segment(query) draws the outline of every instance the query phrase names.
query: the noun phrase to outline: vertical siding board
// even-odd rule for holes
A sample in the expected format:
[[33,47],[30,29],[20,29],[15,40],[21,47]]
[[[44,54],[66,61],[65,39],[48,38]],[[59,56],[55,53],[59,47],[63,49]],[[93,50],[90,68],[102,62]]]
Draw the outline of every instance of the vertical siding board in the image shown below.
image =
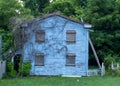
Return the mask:
[[86,46],[87,44],[86,49],[86,55],[85,53],[86,57],[86,72],[87,70],[86,76],[88,76],[88,64],[89,54],[89,50],[88,52],[89,48],[89,41],[88,43],[89,37],[89,31],[86,31],[87,36],[86,37]]
[[1,79],[3,75],[6,71],[6,61],[0,61],[0,77]]

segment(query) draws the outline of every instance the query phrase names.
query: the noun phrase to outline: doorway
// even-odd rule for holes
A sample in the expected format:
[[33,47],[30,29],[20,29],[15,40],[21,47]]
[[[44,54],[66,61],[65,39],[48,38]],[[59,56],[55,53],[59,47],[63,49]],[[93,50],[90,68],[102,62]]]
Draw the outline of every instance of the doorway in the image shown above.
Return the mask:
[[21,54],[16,54],[14,58],[14,69],[18,74],[19,70],[19,65],[21,58]]

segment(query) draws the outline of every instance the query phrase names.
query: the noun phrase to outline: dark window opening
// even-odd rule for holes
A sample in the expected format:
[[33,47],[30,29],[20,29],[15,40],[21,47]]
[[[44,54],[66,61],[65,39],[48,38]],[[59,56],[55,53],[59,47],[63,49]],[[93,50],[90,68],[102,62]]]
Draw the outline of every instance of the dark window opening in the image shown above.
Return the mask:
[[66,42],[69,43],[76,43],[76,31],[72,30],[67,30],[66,35]]
[[75,59],[76,55],[72,53],[68,53],[66,56],[66,66],[75,66]]
[[43,30],[40,30],[36,31],[36,42],[39,43],[44,43],[45,41],[45,31]]
[[35,65],[38,66],[44,66],[44,54],[42,53],[37,53],[35,56]]

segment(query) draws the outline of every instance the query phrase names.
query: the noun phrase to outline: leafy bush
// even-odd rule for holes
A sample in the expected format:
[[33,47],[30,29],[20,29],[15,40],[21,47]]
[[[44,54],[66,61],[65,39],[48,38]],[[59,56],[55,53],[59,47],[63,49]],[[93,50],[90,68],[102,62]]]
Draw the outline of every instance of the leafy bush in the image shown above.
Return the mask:
[[24,76],[28,76],[31,68],[31,63],[30,62],[26,62],[24,63],[20,63],[19,69],[20,75]]
[[113,55],[109,55],[105,58],[105,62],[103,63],[105,63],[105,67],[108,69],[109,69],[112,62],[115,62],[115,58],[113,57],[111,56]]
[[112,69],[107,69],[105,75],[109,75],[107,76],[112,75]]
[[[119,76],[120,76],[120,68],[117,68],[117,64],[119,63],[118,57],[119,56],[115,55],[114,56],[110,54],[111,55],[108,55],[105,59],[105,66],[107,70],[106,73],[106,75]],[[113,70],[111,66],[111,65],[113,64],[114,68]],[[112,62],[113,62],[113,63],[112,64]]]
[[8,77],[12,77],[10,78],[16,77],[17,73],[14,69],[13,70],[14,64],[12,62],[8,62],[7,65],[7,73]]
[[9,76],[12,78],[16,77],[17,76],[17,72],[14,70],[13,70],[9,72]]
[[7,73],[3,73],[2,79],[10,78],[9,77]]
[[13,63],[11,62],[7,62],[7,70],[9,73],[12,69],[13,71]]
[[116,70],[115,72],[115,76],[120,76],[120,70]]
[[29,62],[24,62],[26,63],[20,62],[19,65],[19,71],[18,73],[15,69],[14,71],[14,63],[12,62],[7,62],[7,73],[2,76],[5,78],[13,78],[17,76],[19,77],[20,75],[23,76],[28,76],[31,68],[31,63]]

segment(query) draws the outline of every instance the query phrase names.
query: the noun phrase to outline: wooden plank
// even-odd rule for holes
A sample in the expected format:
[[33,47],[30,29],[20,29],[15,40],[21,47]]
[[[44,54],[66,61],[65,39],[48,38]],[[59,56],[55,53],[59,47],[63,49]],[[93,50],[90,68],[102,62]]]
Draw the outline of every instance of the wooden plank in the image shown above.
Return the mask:
[[91,47],[96,60],[98,65],[100,69],[102,68],[99,61],[97,54],[94,47],[92,42],[90,38],[89,37],[89,42]]

